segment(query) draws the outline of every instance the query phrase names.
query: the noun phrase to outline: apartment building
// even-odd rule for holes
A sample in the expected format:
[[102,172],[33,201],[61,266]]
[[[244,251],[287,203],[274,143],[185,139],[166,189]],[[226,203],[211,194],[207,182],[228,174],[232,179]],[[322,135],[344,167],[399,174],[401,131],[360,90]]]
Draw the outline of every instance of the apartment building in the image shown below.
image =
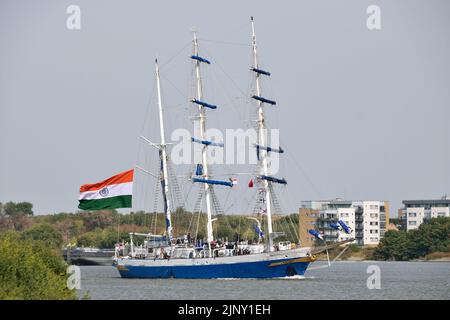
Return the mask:
[[[313,239],[307,233],[307,229],[316,229],[320,231],[323,236],[325,241],[342,241],[351,238],[355,239],[354,243],[361,245],[377,245],[384,234],[389,223],[389,204],[387,201],[357,200],[359,201],[337,199],[335,200],[302,201],[299,216],[300,239],[307,246],[313,244]],[[350,234],[333,229],[330,224],[335,223],[340,219],[353,230]]]
[[443,216],[450,217],[450,199],[446,196],[445,196],[438,200],[402,200],[403,206],[401,210],[401,216],[399,213],[399,218],[406,226],[406,230],[412,230],[416,229],[425,221],[432,218]]

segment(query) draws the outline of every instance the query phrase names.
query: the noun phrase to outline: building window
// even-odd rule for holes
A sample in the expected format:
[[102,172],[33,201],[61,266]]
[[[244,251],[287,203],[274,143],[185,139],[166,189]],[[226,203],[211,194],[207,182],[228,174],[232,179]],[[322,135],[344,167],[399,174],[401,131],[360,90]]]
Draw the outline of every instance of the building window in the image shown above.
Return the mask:
[[418,225],[417,224],[417,222],[415,221],[409,221],[408,224],[412,226]]
[[371,205],[368,207],[372,210],[378,210],[379,206],[378,208],[378,205]]
[[376,221],[372,221],[371,220],[370,225],[373,225],[377,226],[378,224],[378,222]]
[[437,215],[439,217],[444,217],[445,216],[445,212],[438,212]]
[[409,212],[408,215],[408,217],[416,217],[417,215],[417,213],[415,212]]
[[378,214],[376,213],[371,213],[370,216],[370,218],[378,218]]

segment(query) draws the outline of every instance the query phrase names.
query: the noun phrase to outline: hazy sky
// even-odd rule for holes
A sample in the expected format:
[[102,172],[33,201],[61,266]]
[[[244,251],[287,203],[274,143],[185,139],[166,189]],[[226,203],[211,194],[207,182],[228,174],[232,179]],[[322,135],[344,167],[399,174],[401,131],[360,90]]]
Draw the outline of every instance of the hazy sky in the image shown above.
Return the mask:
[[[265,96],[276,99],[278,104],[267,112],[269,127],[280,129],[281,143],[286,152],[280,174],[288,180],[288,187],[279,192],[285,211],[296,211],[301,200],[337,198],[390,200],[393,216],[403,199],[436,198],[450,192],[450,6],[449,0],[397,1],[364,0],[252,1],[100,1],[86,0],[56,1],[0,0],[0,201],[31,201],[37,214],[76,211],[79,185],[98,181],[139,164],[156,167],[150,160],[154,151],[136,138],[143,133],[157,141],[153,62],[156,55],[160,58],[168,132],[180,127],[192,128],[188,118],[194,111],[189,103],[191,79],[191,27],[199,29],[200,51],[214,62],[204,73],[205,95],[220,108],[208,114],[208,126],[222,129],[248,127],[253,105],[248,103],[251,55],[250,48],[250,15],[255,16],[261,66],[271,71],[273,76],[262,84]],[[247,212],[253,207],[251,192],[246,188],[247,178],[243,178],[236,189],[218,192],[229,212]],[[381,30],[369,31],[366,26],[366,8],[374,3],[381,8]],[[81,30],[68,30],[66,9],[71,3],[81,7]],[[154,180],[146,183],[135,202],[136,209],[151,208]],[[190,183],[181,177],[187,195]],[[145,181],[141,173],[137,181]]]

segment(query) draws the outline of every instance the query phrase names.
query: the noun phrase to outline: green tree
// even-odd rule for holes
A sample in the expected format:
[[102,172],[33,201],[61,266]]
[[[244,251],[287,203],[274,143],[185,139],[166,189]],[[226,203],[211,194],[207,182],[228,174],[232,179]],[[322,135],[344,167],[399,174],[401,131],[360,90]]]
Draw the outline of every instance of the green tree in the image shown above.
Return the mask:
[[77,238],[77,246],[84,247],[98,247],[100,243],[101,239],[100,231],[91,231],[85,233],[81,235]]
[[31,240],[35,241],[37,240],[42,241],[46,245],[52,248],[59,248],[63,245],[63,241],[61,233],[56,230],[52,225],[48,224],[37,224],[26,230],[22,234],[22,239],[27,240]]
[[433,218],[421,224],[417,230],[408,231],[395,231],[391,230],[386,232],[384,237],[374,252],[374,258],[384,260],[408,260],[423,257],[430,253],[437,252],[448,252],[450,249],[450,218],[446,217]]
[[409,259],[408,248],[408,237],[406,231],[400,231],[389,230],[385,234],[379,245],[374,252],[374,258],[380,260],[400,260],[400,261]]
[[31,216],[33,215],[33,209],[32,211],[33,206],[31,203],[27,202],[23,202],[15,203],[10,201],[5,204],[3,210],[4,210],[4,214],[10,216],[14,216],[20,214]]
[[57,255],[48,245],[39,240],[31,242],[22,239],[21,235],[16,232],[9,232],[0,236],[0,300],[13,299],[76,299],[76,294],[75,290],[69,290],[66,284],[67,278],[66,269],[66,265],[61,256]]

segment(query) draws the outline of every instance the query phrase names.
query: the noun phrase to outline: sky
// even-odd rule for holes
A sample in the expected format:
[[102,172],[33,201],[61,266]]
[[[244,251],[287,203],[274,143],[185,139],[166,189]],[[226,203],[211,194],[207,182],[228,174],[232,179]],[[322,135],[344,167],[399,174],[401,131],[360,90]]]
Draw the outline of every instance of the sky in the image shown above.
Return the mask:
[[[278,191],[285,212],[297,212],[301,200],[342,198],[390,201],[392,217],[405,199],[434,199],[450,193],[450,2],[446,0],[383,1],[379,0],[235,1],[143,1],[89,0],[49,1],[0,0],[0,202],[28,201],[33,203],[35,214],[77,211],[79,185],[99,181],[139,164],[154,171],[157,165],[155,151],[137,138],[142,134],[158,142],[158,128],[155,92],[154,59],[158,57],[161,67],[163,95],[168,135],[178,128],[192,129],[190,117],[196,113],[188,99],[192,97],[192,64],[190,60],[193,28],[198,29],[200,52],[214,62],[202,70],[206,97],[220,107],[216,111],[208,113],[207,127],[223,130],[231,128],[248,128],[255,110],[249,101],[251,77],[250,16],[255,16],[260,65],[273,74],[261,84],[265,96],[275,99],[278,105],[266,109],[268,127],[280,129],[280,143],[286,151],[282,156],[279,175],[286,178],[289,184]],[[247,188],[247,176],[231,191],[217,190],[223,206],[228,213],[247,213],[253,209],[254,191]],[[150,209],[154,206],[155,182],[143,173],[136,173],[134,210]],[[74,4],[81,8],[81,30],[67,29],[67,7]],[[190,199],[196,192],[187,178],[189,168],[181,166],[176,170],[185,198]],[[380,7],[381,30],[367,29],[367,7],[374,4]],[[244,169],[238,166],[221,166],[214,172],[237,172]]]

